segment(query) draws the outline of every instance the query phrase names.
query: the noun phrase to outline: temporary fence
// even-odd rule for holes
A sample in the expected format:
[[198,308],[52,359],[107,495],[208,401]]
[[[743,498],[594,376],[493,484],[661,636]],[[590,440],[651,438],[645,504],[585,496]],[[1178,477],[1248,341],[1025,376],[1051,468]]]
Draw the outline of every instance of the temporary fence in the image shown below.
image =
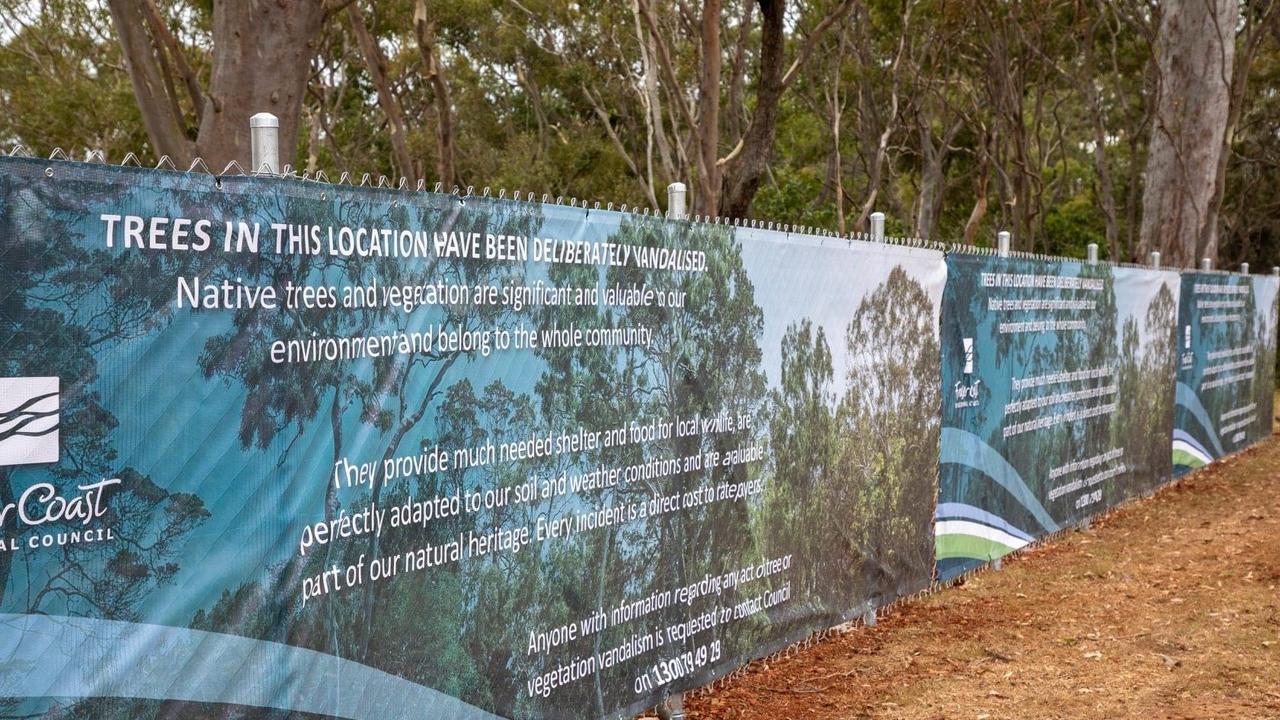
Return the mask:
[[902,240],[879,242],[754,223],[690,220],[492,193],[414,191],[389,182],[329,183],[326,178],[167,171],[24,157],[0,158],[0,611],[0,701],[9,713],[115,717],[200,717],[227,705],[348,718],[612,718],[629,716],[675,693],[706,684],[746,662],[1015,551],[1269,435],[1279,278],[1130,266]]

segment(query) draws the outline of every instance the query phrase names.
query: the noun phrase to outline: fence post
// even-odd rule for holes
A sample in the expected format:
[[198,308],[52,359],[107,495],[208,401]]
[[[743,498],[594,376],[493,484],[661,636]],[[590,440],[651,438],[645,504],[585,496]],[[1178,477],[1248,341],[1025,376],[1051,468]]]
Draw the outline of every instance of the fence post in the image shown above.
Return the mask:
[[875,212],[870,215],[870,223],[872,240],[876,242],[883,242],[885,235],[885,214],[882,212]]
[[668,185],[667,191],[668,195],[668,217],[671,219],[687,219],[687,189],[684,183],[676,182]]
[[1203,258],[1202,257],[1200,269],[1203,271],[1207,271],[1212,270],[1213,263],[1211,259],[1207,257]]
[[1273,275],[1280,277],[1280,266],[1273,266]]
[[252,173],[264,172],[274,174],[280,172],[278,145],[279,120],[274,114],[264,112],[253,115],[250,119],[251,141],[251,157]]
[[1099,247],[1097,243],[1089,243],[1087,246],[1087,262],[1091,265],[1095,265],[1098,263]]
[[1245,262],[1240,264],[1240,273],[1245,275],[1249,274],[1250,270],[1249,263]]
[[1011,251],[1011,234],[1007,231],[999,231],[997,238],[997,243],[998,255],[1003,258],[1010,257]]
[[1149,256],[1150,266],[1153,268],[1159,268],[1161,260],[1161,253],[1158,251],[1152,251]]
[[[673,219],[687,219],[687,188],[684,183],[676,182],[668,185],[668,218]],[[683,707],[683,693],[675,693],[666,697],[658,704],[656,709],[658,716],[661,720],[685,720],[686,716]]]
[[685,720],[685,713],[683,709],[683,693],[675,693],[666,698],[658,705],[657,709],[659,717],[663,720]]

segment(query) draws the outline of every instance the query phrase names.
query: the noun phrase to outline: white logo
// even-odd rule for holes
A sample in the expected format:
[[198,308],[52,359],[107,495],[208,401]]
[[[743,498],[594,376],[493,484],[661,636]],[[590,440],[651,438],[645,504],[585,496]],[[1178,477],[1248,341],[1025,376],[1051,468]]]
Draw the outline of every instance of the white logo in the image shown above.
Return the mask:
[[967,375],[973,373],[974,369],[974,343],[973,338],[962,338],[965,358],[963,373]]
[[59,377],[29,377],[25,378],[0,378],[0,466],[58,462],[59,457]]
[[975,380],[972,384],[966,385],[961,382],[957,382],[954,387],[955,396],[957,401],[974,400],[978,399],[982,380]]
[[980,389],[982,384],[982,380],[976,379],[967,384],[963,381],[956,382],[953,389],[954,393],[954,398],[953,408],[958,409],[972,408],[980,405]]

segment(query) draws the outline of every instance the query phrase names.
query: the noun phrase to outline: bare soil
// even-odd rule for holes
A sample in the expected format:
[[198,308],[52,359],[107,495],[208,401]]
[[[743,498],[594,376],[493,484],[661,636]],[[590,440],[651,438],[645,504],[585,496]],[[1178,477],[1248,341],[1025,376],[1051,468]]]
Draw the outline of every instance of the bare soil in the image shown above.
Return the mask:
[[962,584],[891,609],[875,627],[856,627],[773,659],[753,663],[743,672],[685,700],[690,719],[749,720],[885,718],[894,720],[1068,718],[1280,718],[1280,440],[1279,436],[1167,487],[1151,499],[1128,504],[1081,532],[1073,532],[1006,561],[1003,571],[980,572]]

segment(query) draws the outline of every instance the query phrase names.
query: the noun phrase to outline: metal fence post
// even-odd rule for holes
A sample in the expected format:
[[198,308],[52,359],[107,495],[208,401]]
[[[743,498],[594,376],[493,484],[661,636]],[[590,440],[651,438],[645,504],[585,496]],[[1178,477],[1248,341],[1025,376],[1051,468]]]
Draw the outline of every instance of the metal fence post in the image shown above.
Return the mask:
[[[687,188],[685,184],[680,182],[675,182],[668,185],[667,189],[668,199],[668,219],[687,219]],[[683,708],[683,694],[677,693],[664,698],[658,705],[657,710],[658,716],[663,720],[685,720],[685,714]]]
[[998,255],[1003,258],[1010,257],[1011,251],[1011,233],[1007,231],[1000,231],[997,236],[997,245]]
[[687,212],[687,188],[684,183],[676,182],[668,185],[667,191],[668,195],[668,217],[672,219],[684,219],[688,217]]
[[251,164],[253,173],[263,172],[274,174],[280,172],[278,139],[279,129],[279,119],[274,114],[264,112],[253,115],[250,119],[251,141]]
[[677,693],[671,695],[662,702],[658,707],[658,715],[663,720],[685,720],[686,716],[683,707],[683,694]]
[[1245,262],[1240,264],[1240,273],[1246,275],[1250,273],[1250,268],[1249,263]]
[[1211,259],[1207,257],[1201,259],[1201,263],[1200,268],[1203,271],[1207,271],[1212,270],[1213,263]]
[[1099,247],[1097,243],[1089,243],[1087,246],[1087,262],[1091,265],[1095,265],[1098,263]]
[[1153,268],[1159,268],[1161,260],[1161,255],[1159,251],[1152,251],[1149,256],[1150,266]]
[[876,242],[883,242],[885,235],[885,214],[882,212],[875,212],[870,215],[870,224],[872,240]]

